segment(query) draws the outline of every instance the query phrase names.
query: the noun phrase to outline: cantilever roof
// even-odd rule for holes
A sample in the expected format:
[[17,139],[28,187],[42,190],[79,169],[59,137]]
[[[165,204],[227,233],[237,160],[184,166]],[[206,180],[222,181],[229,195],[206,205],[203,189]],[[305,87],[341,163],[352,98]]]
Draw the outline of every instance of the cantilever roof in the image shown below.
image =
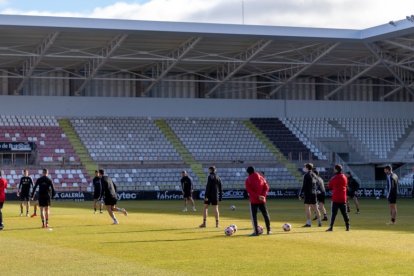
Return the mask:
[[410,91],[413,77],[414,65],[414,23],[408,20],[397,21],[393,24],[387,24],[362,30],[294,27],[167,22],[77,18],[0,15],[0,70],[8,73],[8,78],[23,80],[34,78],[47,78],[46,72],[64,71],[67,78],[88,81],[95,79],[111,79],[111,73],[129,73],[134,81],[141,81],[148,85],[154,84],[172,74],[191,75],[199,82],[209,83],[214,87],[206,92],[207,96],[214,94],[215,86],[219,86],[226,82],[243,81],[244,77],[260,77],[262,86],[279,86],[301,77],[312,77],[328,81],[337,86],[350,85],[347,80],[356,80],[362,78],[369,78],[387,83],[391,90],[401,87]]

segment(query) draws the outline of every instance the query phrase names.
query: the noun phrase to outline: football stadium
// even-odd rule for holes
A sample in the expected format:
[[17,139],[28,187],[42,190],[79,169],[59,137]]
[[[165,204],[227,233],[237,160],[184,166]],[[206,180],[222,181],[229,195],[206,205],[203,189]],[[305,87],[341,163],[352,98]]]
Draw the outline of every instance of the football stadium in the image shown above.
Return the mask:
[[[0,233],[3,260],[0,275],[170,275],[225,274],[248,275],[335,275],[412,275],[414,270],[414,208],[412,199],[414,176],[414,16],[365,29],[345,29],[174,22],[11,15],[0,15],[0,170],[8,185],[2,210],[4,228]],[[304,180],[303,165],[312,163],[327,186],[334,172],[337,163],[360,184],[353,194],[360,200],[358,208],[349,198],[350,231],[346,231],[340,214],[332,233],[326,233],[330,220],[302,229],[306,220],[303,201],[298,200]],[[56,193],[51,201],[49,227],[42,227],[40,216],[26,217],[26,206],[20,207],[19,187],[24,168],[35,183],[47,168]],[[253,237],[249,196],[245,184],[248,166],[262,172],[268,184],[267,205],[271,220],[271,233]],[[120,224],[114,226],[104,207],[102,214],[93,209],[95,170],[103,169],[116,185],[118,205],[128,211],[128,216],[116,213]],[[215,228],[214,209],[210,208],[205,227],[201,228],[207,179],[212,165],[221,179],[220,226]],[[398,216],[390,218],[389,177],[383,172],[388,165],[397,176]],[[195,209],[184,209],[181,177],[184,170],[191,178]],[[328,189],[326,207],[329,219],[331,211]],[[227,228],[230,224],[237,224],[237,232]],[[263,218],[259,211],[258,222],[264,227]],[[27,211],[32,215],[35,200]]]

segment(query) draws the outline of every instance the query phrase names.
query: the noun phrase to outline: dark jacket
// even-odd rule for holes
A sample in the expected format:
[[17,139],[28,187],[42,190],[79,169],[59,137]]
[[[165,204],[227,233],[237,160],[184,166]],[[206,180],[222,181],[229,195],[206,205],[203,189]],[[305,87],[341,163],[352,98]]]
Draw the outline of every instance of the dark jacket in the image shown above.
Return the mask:
[[387,198],[394,197],[396,197],[398,192],[398,183],[399,185],[398,177],[395,173],[391,173],[388,177],[388,174],[386,178],[387,180]]
[[221,201],[223,192],[222,189],[222,183],[220,177],[218,176],[214,173],[210,173],[208,177],[207,183],[205,191],[205,198],[207,198],[211,201]]
[[303,177],[303,184],[301,189],[299,195],[302,195],[303,194],[305,198],[314,197],[316,197],[316,191],[317,189],[316,180],[315,176],[313,172],[309,171]]
[[349,176],[348,179],[348,190],[351,192],[357,192],[359,190],[360,186],[358,182],[351,176]]
[[182,191],[186,191],[190,192],[193,191],[193,187],[192,180],[189,176],[185,176],[181,178],[181,181]]
[[116,186],[115,184],[109,176],[103,176],[101,177],[102,191],[102,196],[107,199],[111,198],[113,199],[117,199]]
[[50,199],[54,197],[55,195],[55,191],[53,183],[50,178],[46,176],[43,176],[38,179],[37,179],[34,187],[32,193],[31,197],[33,198],[34,195],[37,189],[38,186],[39,188],[39,194],[38,192],[39,198],[48,198]]

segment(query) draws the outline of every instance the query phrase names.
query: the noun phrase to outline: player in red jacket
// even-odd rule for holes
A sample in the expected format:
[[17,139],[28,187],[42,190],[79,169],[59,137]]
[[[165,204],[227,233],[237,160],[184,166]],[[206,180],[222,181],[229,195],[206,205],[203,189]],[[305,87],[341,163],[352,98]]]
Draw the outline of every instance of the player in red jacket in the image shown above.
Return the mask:
[[259,235],[257,228],[258,225],[257,220],[257,212],[258,208],[261,211],[264,218],[267,230],[267,235],[271,234],[270,219],[266,205],[266,197],[269,190],[269,186],[266,181],[264,177],[255,171],[253,167],[248,167],[247,170],[248,176],[245,182],[245,187],[248,193],[250,202],[250,207],[252,223],[254,231],[251,235],[255,236]]
[[4,226],[3,223],[2,210],[5,200],[5,189],[7,189],[7,184],[8,184],[6,179],[2,177],[2,171],[0,171],[0,230],[3,230]]
[[334,169],[335,175],[331,179],[328,186],[332,193],[332,206],[330,227],[326,231],[333,231],[333,227],[338,210],[338,208],[341,212],[346,226],[346,231],[349,231],[349,219],[347,211],[346,213],[347,191],[348,179],[342,171],[342,165],[335,165]]

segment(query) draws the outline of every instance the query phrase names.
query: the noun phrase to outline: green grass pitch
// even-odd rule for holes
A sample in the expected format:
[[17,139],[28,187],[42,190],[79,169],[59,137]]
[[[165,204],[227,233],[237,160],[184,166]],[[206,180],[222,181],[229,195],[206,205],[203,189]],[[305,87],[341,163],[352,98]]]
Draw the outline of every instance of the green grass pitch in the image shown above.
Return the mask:
[[[305,221],[302,201],[294,200],[270,200],[268,204],[274,234],[269,236],[249,237],[251,226],[247,201],[223,201],[221,207],[221,227],[216,230],[212,211],[209,216],[207,229],[197,229],[202,220],[201,201],[197,202],[198,212],[181,213],[182,201],[120,201],[118,206],[127,208],[129,212],[128,218],[118,213],[119,225],[112,225],[108,214],[93,214],[91,202],[53,202],[50,224],[54,231],[40,229],[40,218],[19,217],[18,202],[6,202],[3,209],[5,229],[0,234],[1,262],[0,275],[230,275],[414,275],[414,199],[400,199],[398,203],[399,211],[397,225],[387,227],[388,208],[386,200],[367,200],[361,200],[361,215],[351,214],[351,232],[345,232],[343,221],[339,213],[333,233],[326,233],[327,223],[323,227],[301,228]],[[233,223],[239,227],[238,233],[230,237],[224,236],[224,228]],[[292,232],[283,232],[281,225],[286,222],[292,223]],[[259,213],[259,223],[264,226],[263,219]],[[237,210],[231,211],[229,206],[234,204]]]

